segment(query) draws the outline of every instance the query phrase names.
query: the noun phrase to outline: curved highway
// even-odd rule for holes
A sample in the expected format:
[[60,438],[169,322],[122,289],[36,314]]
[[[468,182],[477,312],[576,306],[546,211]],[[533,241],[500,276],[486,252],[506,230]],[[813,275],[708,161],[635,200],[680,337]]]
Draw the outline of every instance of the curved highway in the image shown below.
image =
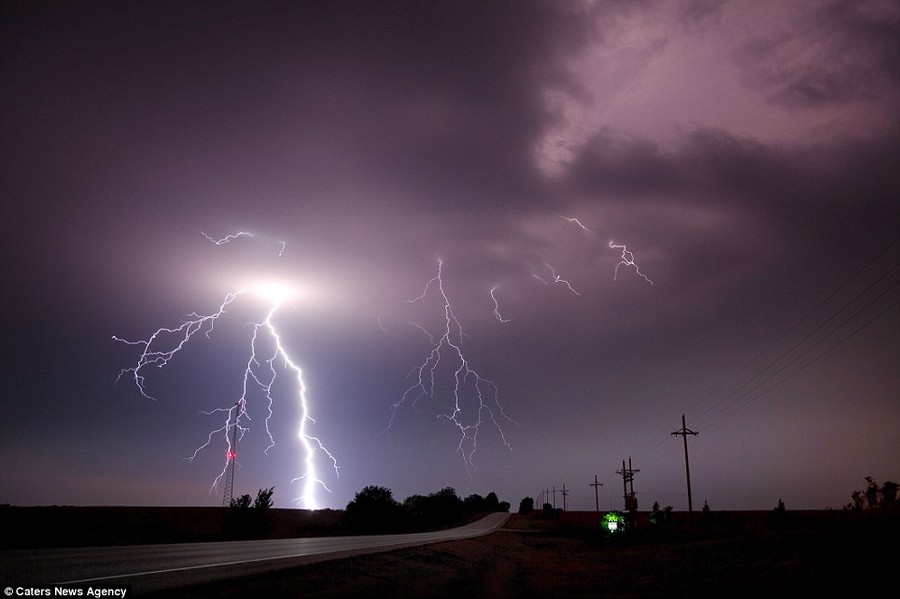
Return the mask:
[[0,580],[3,584],[54,585],[82,583],[103,583],[131,584],[134,592],[155,590],[189,585],[242,575],[252,574],[322,561],[446,541],[470,538],[489,534],[504,524],[510,514],[496,513],[463,527],[433,532],[390,535],[327,537],[247,541],[148,545],[16,551],[0,551]]

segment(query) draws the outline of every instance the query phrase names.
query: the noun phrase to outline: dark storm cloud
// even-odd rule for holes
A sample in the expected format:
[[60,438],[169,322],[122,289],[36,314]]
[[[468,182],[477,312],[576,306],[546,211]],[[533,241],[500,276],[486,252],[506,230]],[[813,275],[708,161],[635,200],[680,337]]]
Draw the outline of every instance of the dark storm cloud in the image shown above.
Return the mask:
[[[320,188],[339,180],[377,180],[420,195],[423,202],[462,182],[447,175],[460,169],[471,174],[468,183],[490,193],[500,181],[521,186],[506,192],[522,198],[528,186],[522,182],[524,153],[509,153],[509,147],[522,147],[540,129],[541,109],[532,90],[541,76],[551,76],[560,53],[551,34],[579,39],[578,21],[538,3],[400,3],[363,7],[356,3],[278,4],[249,16],[243,3],[135,4],[128,12],[114,6],[76,3],[57,11],[14,2],[5,11],[21,25],[8,47],[12,73],[8,72],[7,101],[14,113],[6,122],[10,128],[75,126],[78,133],[109,142],[125,161],[136,144],[167,145],[183,158],[203,150],[215,159],[250,150],[273,162],[266,171],[289,160]],[[66,98],[65,103],[47,103],[55,94]],[[458,197],[459,202],[474,203],[474,197]]]
[[719,130],[696,130],[674,148],[663,148],[646,138],[617,136],[605,130],[587,142],[564,177],[568,197],[580,200],[576,205],[600,219],[615,223],[622,236],[640,221],[643,228],[636,251],[659,251],[655,266],[669,277],[656,283],[670,283],[668,309],[653,308],[657,317],[687,317],[674,306],[691,305],[707,311],[714,294],[739,293],[746,281],[754,280],[763,268],[802,266],[809,274],[854,263],[860,254],[873,255],[883,249],[900,212],[893,195],[900,183],[896,170],[888,167],[898,150],[892,130],[882,139],[789,145],[765,143]]
[[[218,447],[200,465],[183,462],[212,421],[198,414],[231,399],[246,349],[247,320],[259,317],[260,300],[237,304],[213,334],[151,378],[160,401],[148,402],[114,378],[135,356],[110,335],[137,339],[196,310],[207,314],[235,287],[269,277],[303,286],[310,295],[278,316],[309,378],[318,432],[343,465],[328,505],[341,508],[363,484],[387,484],[399,497],[452,485],[467,493],[496,490],[511,503],[560,477],[612,476],[621,458],[666,438],[684,410],[690,417],[711,407],[698,399],[733,382],[727,378],[762,350],[895,238],[898,150],[895,15],[879,3],[635,2],[270,2],[2,3],[2,191],[7,199],[9,292],[3,383],[2,456],[35,452],[41,470],[64,472],[69,485],[40,484],[47,501],[79,503],[77,460],[87,481],[108,480],[127,503],[135,471],[159,483],[158,503],[209,503],[207,475],[220,467]],[[707,489],[742,467],[757,472],[768,447],[784,448],[783,471],[812,473],[793,487],[850,490],[860,463],[889,464],[854,447],[864,437],[895,449],[896,375],[884,361],[896,356],[896,317],[889,315],[765,398],[740,400],[749,417],[704,431]],[[472,366],[497,384],[502,402],[520,425],[507,428],[513,452],[485,427],[472,481],[455,452],[458,431],[441,418],[449,397],[443,391],[400,413],[393,429],[378,436],[430,345],[416,323],[438,332],[445,313],[433,286],[423,303],[409,304],[436,273],[439,259]],[[246,488],[278,484],[287,507],[298,466],[292,402],[279,395],[275,456],[246,456]],[[656,486],[681,501],[680,465],[666,458],[637,465]],[[2,500],[30,497],[27,467],[3,470]],[[744,498],[775,483],[763,472],[733,491]],[[608,242],[626,244],[652,285],[637,275]],[[745,430],[768,431],[735,447],[727,439]],[[241,230],[255,234],[220,246],[209,241]],[[850,419],[869,429],[864,435],[830,424]],[[552,268],[576,290],[552,280]],[[831,464],[804,457],[828,454]]]
[[[416,237],[457,236],[464,242],[477,228],[452,216],[465,210],[502,227],[510,211],[548,201],[531,165],[530,143],[540,132],[545,116],[537,88],[541,79],[557,77],[559,62],[585,38],[591,26],[573,13],[536,2],[489,3],[405,2],[373,6],[336,2],[276,4],[261,12],[241,3],[136,3],[126,10],[116,4],[86,3],[67,4],[9,3],[3,13],[17,25],[6,46],[3,136],[17,147],[13,194],[41,198],[20,213],[20,232],[43,229],[49,238],[101,252],[130,238],[137,247],[148,224],[171,222],[174,256],[185,246],[176,239],[193,228],[227,231],[242,227],[271,228],[294,243],[299,225],[300,250],[315,242],[334,245],[337,253],[350,251],[345,234],[375,243],[395,235],[411,236],[409,250],[431,252],[442,249],[416,246]],[[19,241],[29,254],[43,257],[48,269],[71,273],[79,267],[58,262],[40,238],[26,233]],[[420,233],[408,226],[408,215],[421,216]],[[80,219],[81,230],[69,228],[70,219]],[[127,262],[117,271],[126,273],[137,263]],[[107,225],[120,217],[125,224]]]
[[725,3],[723,0],[684,0],[680,5],[680,11],[679,18],[688,26],[694,26],[703,24],[706,21],[718,19]]
[[900,81],[896,57],[900,51],[900,15],[895,6],[841,0],[824,4],[790,24],[790,28],[777,29],[764,37],[758,37],[745,42],[735,53],[735,59],[744,68],[748,84],[764,91],[772,102],[792,107],[815,106],[869,99],[883,95],[885,86],[896,86]]

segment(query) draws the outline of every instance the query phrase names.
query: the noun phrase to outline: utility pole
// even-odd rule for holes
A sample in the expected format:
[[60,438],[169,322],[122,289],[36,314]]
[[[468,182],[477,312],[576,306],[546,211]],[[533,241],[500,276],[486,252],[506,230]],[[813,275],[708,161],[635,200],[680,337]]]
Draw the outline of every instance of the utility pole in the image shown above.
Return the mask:
[[563,482],[561,493],[562,493],[563,503],[563,511],[567,511],[566,495],[570,492],[566,490],[565,485]]
[[555,486],[555,484],[552,488],[553,496],[553,508],[555,511],[556,507],[556,494],[557,490]]
[[637,502],[633,488],[634,474],[641,471],[638,469],[632,469],[631,459],[629,456],[628,461],[628,467],[626,468],[624,459],[621,471],[615,472],[623,477],[623,491],[625,506],[625,510],[629,512],[636,512],[637,508]]
[[683,413],[682,418],[682,427],[680,430],[670,433],[673,435],[678,435],[683,437],[685,462],[687,485],[688,501],[689,515],[692,515],[692,497],[690,475],[688,451],[687,438],[688,435],[698,436],[698,432],[692,431],[686,427],[685,416]]
[[589,487],[590,486],[594,487],[595,493],[595,497],[596,511],[599,517],[600,510],[599,503],[599,487],[604,485],[598,482],[598,476],[595,474],[593,483],[589,483]]

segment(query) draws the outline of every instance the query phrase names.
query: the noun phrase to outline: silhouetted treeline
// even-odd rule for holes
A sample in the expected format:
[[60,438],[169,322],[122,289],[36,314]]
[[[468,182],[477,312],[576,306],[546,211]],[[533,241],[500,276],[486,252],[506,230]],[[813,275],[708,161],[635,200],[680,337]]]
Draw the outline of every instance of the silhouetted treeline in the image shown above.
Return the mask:
[[867,485],[865,489],[854,491],[851,495],[851,503],[844,505],[845,509],[858,511],[867,510],[874,510],[893,511],[898,509],[898,502],[897,497],[899,485],[895,482],[886,480],[880,488],[871,476],[865,477]]
[[462,500],[451,486],[427,495],[415,495],[408,497],[401,503],[395,500],[389,488],[378,486],[367,486],[357,493],[352,501],[348,503],[345,513],[347,526],[354,531],[373,533],[422,530],[429,530],[461,525],[480,515],[491,512],[508,512],[510,507],[509,502],[500,502],[495,492],[491,492],[485,497],[474,493]]
[[272,496],[274,492],[274,486],[267,489],[259,489],[255,501],[248,493],[236,498],[232,498],[230,502],[230,509],[224,520],[224,531],[227,537],[234,538],[244,538],[263,537],[270,531],[269,512],[273,504]]

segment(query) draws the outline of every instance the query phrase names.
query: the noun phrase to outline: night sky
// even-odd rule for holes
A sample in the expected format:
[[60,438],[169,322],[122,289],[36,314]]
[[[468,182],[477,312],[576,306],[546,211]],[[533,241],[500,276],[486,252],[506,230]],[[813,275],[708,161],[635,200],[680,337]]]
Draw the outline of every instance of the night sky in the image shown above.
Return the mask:
[[[224,412],[241,396],[254,330],[261,354],[256,376],[274,375],[268,445],[266,395],[250,376],[235,478],[237,494],[275,485],[275,506],[343,508],[366,484],[388,486],[397,499],[454,486],[460,496],[493,491],[516,508],[521,498],[566,485],[568,509],[594,509],[593,476],[602,481],[601,504],[622,508],[621,462],[631,456],[639,502],[688,508],[680,416],[687,415],[694,509],[772,509],[780,497],[789,509],[841,508],[868,477],[900,480],[900,201],[900,5],[891,1],[607,1],[25,2],[0,3],[4,319],[0,411],[0,502],[22,505],[221,505],[223,488],[209,489],[225,463],[226,443],[220,431],[192,462],[185,460],[225,423]],[[115,340],[145,341],[159,329],[215,313],[229,293],[241,291],[211,329],[199,330],[165,366],[142,368],[147,399],[132,378],[143,348]],[[298,382],[281,355],[268,365],[274,338],[262,323],[275,303],[262,284],[293,288],[270,318],[290,358],[301,368],[310,417],[304,429],[330,452],[304,452]],[[304,488],[307,457],[322,484]],[[464,375],[454,417],[454,371]],[[422,364],[426,394],[415,387]]]

